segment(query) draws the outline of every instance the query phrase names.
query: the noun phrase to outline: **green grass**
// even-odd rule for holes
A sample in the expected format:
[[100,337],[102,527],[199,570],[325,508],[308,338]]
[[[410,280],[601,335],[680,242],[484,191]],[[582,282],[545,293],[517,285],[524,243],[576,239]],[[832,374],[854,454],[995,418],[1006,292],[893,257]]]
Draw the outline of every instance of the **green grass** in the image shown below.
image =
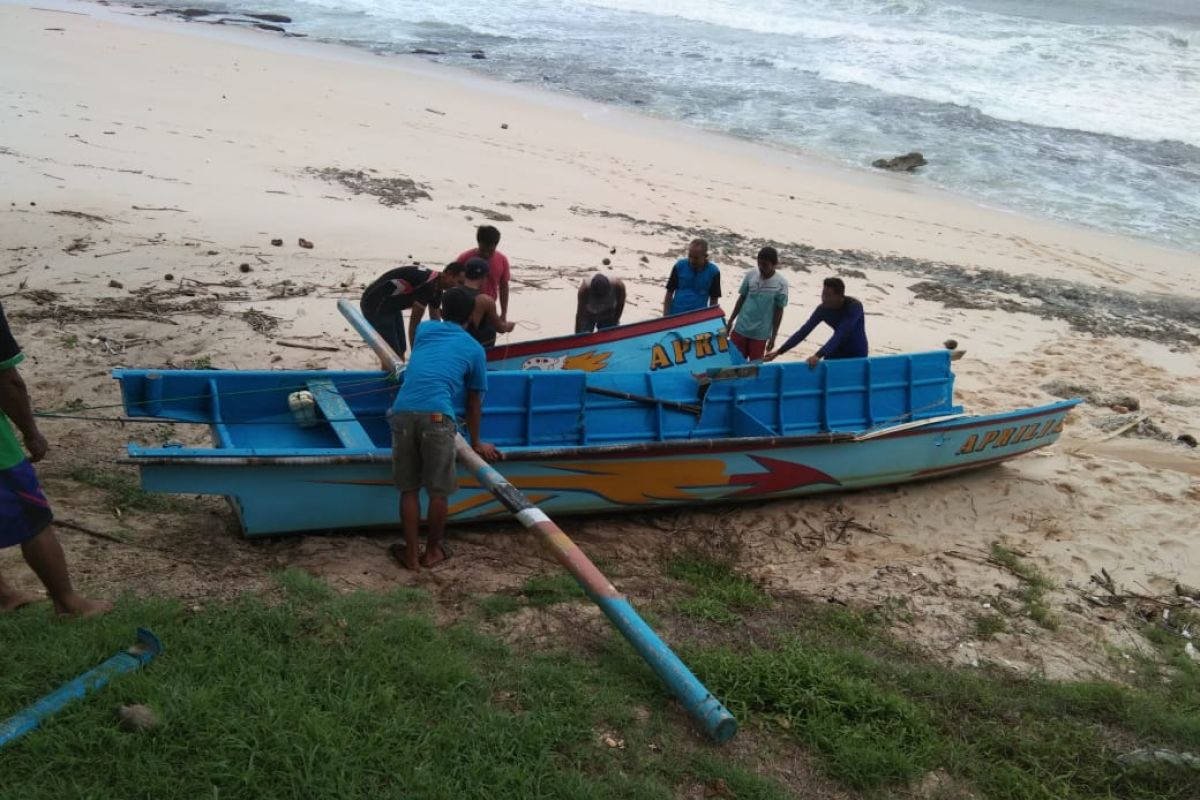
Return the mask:
[[1146,678],[1145,688],[1131,689],[1104,682],[1063,683],[1013,677],[1000,671],[955,669],[935,665],[893,641],[870,617],[841,608],[809,608],[805,626],[782,633],[769,647],[690,647],[685,659],[742,721],[791,738],[816,752],[830,778],[868,793],[916,783],[932,769],[943,769],[983,797],[1001,800],[1086,800],[1117,797],[1132,800],[1193,800],[1200,795],[1200,771],[1169,765],[1122,766],[1115,757],[1140,747],[1165,747],[1179,752],[1200,753],[1200,697],[1196,682],[1200,669],[1193,663],[1173,670],[1168,684],[1161,673]]
[[735,623],[741,618],[738,612],[770,606],[770,597],[750,579],[737,573],[729,564],[694,555],[683,555],[672,560],[668,566],[667,575],[685,584],[691,590],[691,596],[678,600],[673,608],[678,612],[698,620],[727,625]]
[[123,511],[138,510],[159,513],[184,513],[190,510],[189,504],[174,496],[164,494],[148,492],[140,488],[132,475],[113,467],[103,468],[92,466],[78,466],[66,474],[69,479],[103,490],[110,505]]
[[562,570],[552,573],[538,573],[530,577],[520,588],[520,595],[532,606],[546,606],[566,602],[571,602],[587,597],[574,577]]
[[998,614],[989,613],[987,614],[979,614],[973,618],[973,629],[975,637],[981,640],[988,640],[994,638],[998,634],[1007,631],[1007,624],[1003,617]]
[[1053,584],[1037,567],[1020,559],[1017,553],[998,542],[992,542],[990,556],[998,564],[1007,569],[1022,582],[1017,594],[1023,605],[1022,611],[1039,625],[1049,630],[1057,629],[1057,620],[1050,611],[1046,596],[1047,592],[1053,588]]
[[[105,619],[50,624],[44,606],[0,617],[0,718],[16,710],[132,642],[134,628],[147,625],[163,639],[168,652],[142,672],[121,677],[95,694],[75,703],[1,754],[0,797],[27,800],[172,797],[215,798],[673,798],[680,787],[719,777],[747,797],[784,798],[783,790],[711,750],[703,760],[690,757],[694,735],[685,731],[654,677],[622,641],[609,642],[595,663],[565,652],[518,654],[464,626],[441,628],[432,622],[432,603],[420,592],[339,595],[302,573],[287,572],[274,593],[190,612],[171,602],[127,598]],[[163,726],[149,733],[124,733],[115,726],[114,708],[122,703],[145,703],[159,712]],[[599,740],[603,731],[612,731],[626,746],[612,749]],[[655,710],[646,719],[634,718],[636,706]]]
[[[935,769],[980,800],[1189,800],[1200,797],[1200,770],[1162,763],[1124,766],[1116,757],[1144,747],[1200,754],[1200,667],[1182,650],[1187,641],[1167,629],[1148,630],[1161,656],[1125,660],[1136,668],[1134,689],[1098,681],[1068,683],[1016,678],[993,668],[958,669],[937,665],[890,637],[888,616],[834,605],[773,601],[771,617],[756,616],[754,641],[722,625],[713,641],[671,642],[696,675],[733,711],[759,748],[748,756],[700,744],[674,700],[630,647],[615,634],[590,643],[586,653],[510,649],[476,629],[480,614],[448,628],[433,624],[434,600],[418,589],[342,595],[301,571],[287,571],[269,593],[191,611],[164,600],[124,598],[112,615],[99,620],[50,623],[45,605],[0,617],[0,719],[129,644],[138,625],[156,630],[169,649],[162,659],[74,704],[0,755],[0,797],[26,800],[129,797],[304,798],[664,798],[696,796],[776,799],[790,796],[776,781],[755,774],[781,754],[801,752],[855,798],[907,797]],[[705,586],[737,607],[768,602],[761,590],[734,574],[695,559],[671,563],[671,573],[697,593]],[[493,595],[477,601],[484,618],[572,594],[559,576],[535,576],[517,596]],[[146,703],[159,712],[163,727],[147,734],[123,733],[112,714],[120,703]],[[612,735],[624,746],[606,746],[603,735]]]

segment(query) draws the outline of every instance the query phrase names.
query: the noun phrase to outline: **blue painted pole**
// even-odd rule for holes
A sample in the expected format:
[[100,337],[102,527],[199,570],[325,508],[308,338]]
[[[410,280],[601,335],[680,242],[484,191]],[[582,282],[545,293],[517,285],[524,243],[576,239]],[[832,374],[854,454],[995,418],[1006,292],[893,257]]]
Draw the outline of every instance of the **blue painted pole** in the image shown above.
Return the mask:
[[164,650],[161,642],[153,633],[145,629],[138,629],[136,644],[114,655],[95,668],[77,677],[0,724],[0,749],[38,727],[42,721],[60,710],[73,701],[101,688],[118,675],[138,669],[152,660]]
[[[500,473],[477,454],[461,435],[456,436],[457,459],[528,529],[534,532],[542,543],[571,574],[627,640],[683,704],[688,712],[717,743],[725,743],[737,732],[737,721],[716,697],[710,693],[688,668],[648,625],[579,547],[542,511]],[[396,375],[402,367],[399,358],[352,304],[341,299],[339,309],[376,353],[384,364],[390,364]]]
[[529,530],[537,534],[541,542],[576,579],[584,590],[682,703],[688,712],[716,742],[723,743],[732,738],[738,729],[736,719],[706,688],[651,628],[572,540],[521,492],[475,452],[460,434],[456,444],[459,461]]

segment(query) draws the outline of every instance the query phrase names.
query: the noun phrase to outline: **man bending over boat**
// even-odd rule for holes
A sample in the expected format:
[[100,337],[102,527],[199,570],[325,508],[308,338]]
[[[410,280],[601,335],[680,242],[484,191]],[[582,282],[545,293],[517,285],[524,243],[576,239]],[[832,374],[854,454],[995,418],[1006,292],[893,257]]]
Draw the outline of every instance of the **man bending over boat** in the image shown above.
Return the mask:
[[788,300],[788,284],[786,278],[776,271],[779,255],[774,247],[763,247],[757,257],[757,269],[747,271],[739,290],[739,297],[729,318],[728,325],[732,332],[729,339],[748,361],[761,360],[766,351],[774,349],[777,335]]
[[498,333],[507,333],[515,329],[515,324],[504,319],[501,313],[498,313],[495,300],[485,292],[485,286],[489,273],[488,263],[481,258],[476,257],[466,260],[464,267],[464,288],[474,298],[474,308],[465,330],[484,347],[494,346]]
[[804,325],[785,342],[783,346],[766,354],[765,360],[770,361],[787,352],[800,343],[822,322],[833,328],[834,332],[827,342],[806,360],[810,368],[814,368],[821,359],[837,359],[866,357],[868,353],[868,344],[865,332],[865,321],[863,304],[855,298],[845,296],[845,284],[840,278],[832,277],[824,279],[820,304]]
[[[445,289],[462,284],[464,267],[459,263],[452,263],[440,272],[417,265],[404,266],[388,271],[377,279],[364,291],[360,304],[364,316],[403,360],[407,350],[407,340],[415,340],[416,330],[427,308],[431,319],[440,319],[439,304],[442,293]],[[402,312],[411,309],[407,338]]]
[[[44,585],[57,613],[65,615],[90,616],[102,614],[111,609],[111,603],[85,598],[74,589],[69,575],[64,552],[51,527],[53,516],[48,502],[42,491],[32,464],[42,459],[48,448],[48,443],[37,427],[28,390],[17,369],[24,357],[10,331],[3,310],[0,305],[0,548],[20,545],[24,558]],[[0,612],[10,611],[38,600],[38,596],[13,590],[0,574]],[[9,418],[22,433],[28,457],[13,433]]]
[[[416,571],[421,566],[432,567],[449,557],[444,538],[449,496],[458,488],[455,440],[457,431],[453,399],[465,390],[466,426],[474,450],[489,463],[503,457],[494,446],[480,440],[482,398],[487,389],[486,358],[482,347],[464,330],[474,308],[474,298],[465,288],[451,288],[442,295],[441,320],[430,320],[420,324],[411,359],[389,414],[392,437],[394,482],[401,494],[400,510],[404,534],[403,548],[396,542],[389,550],[406,568]],[[429,496],[427,518],[428,534],[425,553],[418,559],[418,537],[420,522],[420,491],[423,487]]]
[[484,225],[478,227],[476,233],[477,246],[460,254],[455,261],[464,264],[471,258],[482,258],[488,265],[488,273],[482,288],[483,293],[499,303],[499,316],[506,321],[509,300],[510,266],[506,256],[497,249],[502,235],[495,226]]
[[608,277],[600,273],[595,273],[591,279],[582,283],[578,291],[575,334],[583,334],[618,326],[623,313],[626,297],[626,289],[623,281],[619,278],[610,281]]
[[720,269],[708,259],[708,243],[702,239],[695,239],[690,243],[687,258],[678,260],[674,265],[666,287],[663,310],[664,316],[682,313],[703,308],[710,305],[716,305],[721,295],[720,284]]

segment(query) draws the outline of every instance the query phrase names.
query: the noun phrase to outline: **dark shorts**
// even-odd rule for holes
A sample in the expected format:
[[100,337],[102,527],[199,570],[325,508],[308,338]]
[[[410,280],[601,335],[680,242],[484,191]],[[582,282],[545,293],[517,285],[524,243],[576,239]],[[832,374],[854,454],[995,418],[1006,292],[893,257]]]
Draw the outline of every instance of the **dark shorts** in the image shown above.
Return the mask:
[[389,417],[392,436],[393,477],[396,487],[403,492],[412,492],[424,488],[431,495],[451,495],[457,490],[456,441],[457,428],[453,416],[424,412],[396,412]]
[[42,491],[32,464],[26,460],[9,469],[0,471],[0,548],[21,544],[35,537],[51,524],[53,517],[48,501]]

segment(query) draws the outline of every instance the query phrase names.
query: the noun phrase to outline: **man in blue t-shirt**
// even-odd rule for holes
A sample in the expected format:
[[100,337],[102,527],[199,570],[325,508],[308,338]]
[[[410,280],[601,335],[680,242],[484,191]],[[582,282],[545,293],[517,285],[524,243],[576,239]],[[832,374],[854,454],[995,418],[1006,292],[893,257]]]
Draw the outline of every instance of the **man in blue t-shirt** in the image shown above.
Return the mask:
[[[27,388],[17,368],[23,359],[23,355],[8,326],[3,309],[0,304],[0,548],[20,546],[24,558],[43,583],[57,613],[61,615],[92,616],[111,610],[111,603],[84,597],[76,591],[70,578],[64,552],[52,528],[53,515],[48,501],[41,488],[32,464],[42,459],[48,450],[48,442],[38,429]],[[14,590],[0,574],[0,613],[15,609],[39,599],[36,595]],[[22,434],[24,449],[19,443],[10,425],[10,420]]]
[[868,344],[865,332],[865,321],[863,305],[857,299],[845,296],[845,284],[840,278],[833,277],[824,279],[820,304],[805,324],[778,349],[767,353],[763,360],[771,361],[799,344],[823,321],[835,330],[827,342],[806,360],[810,368],[814,368],[821,359],[837,359],[867,357]]
[[677,261],[674,265],[666,287],[663,309],[664,316],[683,313],[716,304],[721,295],[719,267],[708,260],[708,243],[702,239],[695,239],[689,244],[688,258]]
[[[486,358],[483,348],[464,328],[475,307],[473,295],[460,287],[445,290],[441,300],[441,321],[426,321],[419,325],[412,354],[389,414],[392,437],[394,482],[401,493],[401,514],[405,540],[403,550],[397,542],[389,550],[407,569],[418,570],[420,566],[432,567],[450,556],[443,541],[448,505],[447,497],[457,490],[455,399],[465,389],[466,425],[474,450],[489,462],[503,457],[494,446],[479,439],[483,397],[487,389]],[[418,559],[421,487],[429,494],[428,539],[424,555]]]

